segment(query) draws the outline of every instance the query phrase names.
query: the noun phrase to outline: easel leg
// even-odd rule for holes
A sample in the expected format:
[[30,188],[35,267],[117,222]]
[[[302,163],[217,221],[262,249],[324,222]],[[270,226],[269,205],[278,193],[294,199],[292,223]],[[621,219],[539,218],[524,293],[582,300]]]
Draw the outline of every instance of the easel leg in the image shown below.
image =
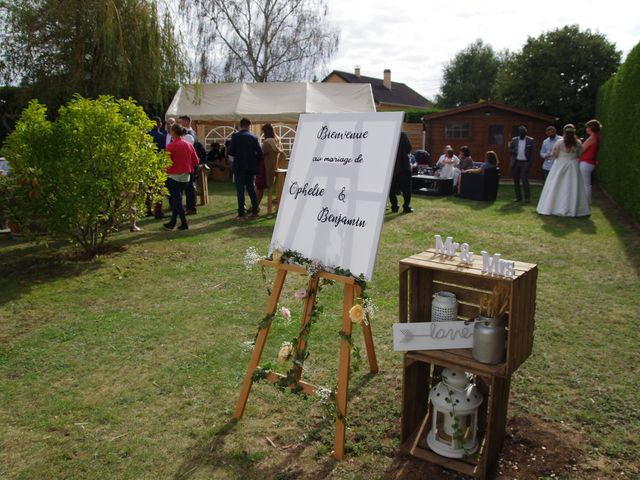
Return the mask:
[[[305,329],[310,323],[317,291],[319,280],[317,276],[313,276],[309,281],[307,289],[308,294],[305,301],[297,349],[298,352],[306,349],[307,341],[304,334]],[[295,376],[296,382],[300,380],[302,373],[302,368],[296,365],[295,370]]]
[[[257,337],[247,372],[245,376],[236,408],[233,417],[239,420],[243,415],[253,382],[252,378],[255,371],[259,364],[268,334],[270,326],[260,329]],[[265,311],[266,315],[275,313],[285,280],[287,272],[286,270],[278,269],[274,282],[272,292],[270,296]]]
[[[345,421],[347,414],[347,409],[348,391],[350,368],[350,358],[351,348],[348,340],[342,339],[340,343],[340,351],[339,372],[336,403],[338,414],[336,421],[336,433],[334,441],[334,449],[333,456],[338,460],[344,460],[346,426]],[[344,284],[344,290],[342,331],[345,335],[350,336],[352,332],[352,323],[349,315],[349,311],[353,305],[355,296],[355,286]]]
[[[362,325],[363,332],[367,356],[370,368],[370,373],[375,374],[379,372],[373,339],[371,327],[370,325],[363,322]],[[358,298],[361,294],[361,287],[356,284],[355,289],[355,293]]]
[[375,374],[379,372],[377,361],[371,328],[371,326],[363,323],[362,325],[367,356],[370,368],[370,373]]

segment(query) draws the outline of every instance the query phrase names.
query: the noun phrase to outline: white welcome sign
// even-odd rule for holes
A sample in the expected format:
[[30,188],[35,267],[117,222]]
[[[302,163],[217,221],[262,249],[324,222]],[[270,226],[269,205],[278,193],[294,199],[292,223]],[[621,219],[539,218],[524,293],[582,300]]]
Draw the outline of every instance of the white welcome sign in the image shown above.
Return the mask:
[[368,281],[372,276],[395,160],[403,116],[402,112],[349,114],[304,114],[300,117],[270,249],[293,250],[326,266],[348,269],[356,276],[363,274]]

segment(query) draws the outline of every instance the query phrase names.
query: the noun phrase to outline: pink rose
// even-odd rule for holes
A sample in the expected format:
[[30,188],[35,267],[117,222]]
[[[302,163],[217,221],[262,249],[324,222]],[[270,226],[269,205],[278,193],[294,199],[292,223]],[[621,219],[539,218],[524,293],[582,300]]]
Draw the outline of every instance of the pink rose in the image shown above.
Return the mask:
[[301,288],[294,292],[294,298],[299,299],[303,299],[307,297],[307,292],[305,288]]
[[280,315],[287,321],[291,321],[291,313],[289,309],[285,307],[281,307],[280,311]]

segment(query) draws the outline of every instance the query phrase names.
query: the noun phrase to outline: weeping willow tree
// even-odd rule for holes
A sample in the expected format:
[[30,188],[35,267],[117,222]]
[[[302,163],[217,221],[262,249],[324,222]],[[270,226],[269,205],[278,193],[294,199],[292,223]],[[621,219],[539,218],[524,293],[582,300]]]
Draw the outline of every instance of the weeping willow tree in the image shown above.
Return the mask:
[[337,52],[340,33],[329,21],[328,8],[326,0],[179,0],[180,10],[190,30],[191,36],[197,39],[198,56],[194,65],[195,75],[200,81],[228,81],[245,80],[258,82],[277,81],[292,81],[312,78],[319,68],[323,68]]
[[159,15],[156,0],[33,0],[8,3],[0,0],[0,5],[4,34],[2,39],[4,48],[0,52],[0,73],[6,84],[21,84],[27,86],[30,97],[39,99],[55,109],[77,93],[85,97],[96,97],[104,93],[119,97],[132,97],[149,110],[158,111],[173,94],[183,74],[183,54],[174,34],[173,26],[169,14]]

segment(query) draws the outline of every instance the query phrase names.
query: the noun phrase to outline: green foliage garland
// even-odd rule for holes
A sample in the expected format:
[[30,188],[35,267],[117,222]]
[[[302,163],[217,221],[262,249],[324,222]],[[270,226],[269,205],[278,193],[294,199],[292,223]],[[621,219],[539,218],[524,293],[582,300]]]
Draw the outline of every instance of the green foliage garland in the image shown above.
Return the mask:
[[[332,280],[321,278],[315,292],[307,291],[307,295],[314,295],[313,303],[309,321],[302,326],[297,336],[292,339],[290,343],[293,347],[292,358],[292,365],[283,376],[274,383],[281,391],[288,390],[295,394],[305,394],[297,381],[297,371],[303,369],[304,363],[309,356],[308,341],[312,325],[315,324],[323,311],[323,307],[318,304],[318,296],[324,285],[334,284]],[[310,279],[316,277],[322,270],[342,276],[353,276],[349,270],[338,267],[329,268],[305,257],[298,252],[287,250],[271,256],[271,259],[284,263],[293,264],[303,267],[309,272]],[[346,417],[339,412],[335,403],[336,397],[336,387],[325,389],[319,386],[318,390],[322,389],[328,391],[322,395],[321,403],[326,414],[332,418],[339,418],[346,423]],[[353,355],[353,360],[350,365],[350,374],[360,369],[362,359],[360,347],[354,346],[352,335],[341,330],[337,333],[341,340],[347,341]],[[252,376],[252,381],[257,382],[265,379],[270,372],[275,370],[270,362],[257,367]],[[362,274],[354,279],[361,289],[361,300],[365,302],[370,298],[366,293],[367,283]],[[258,325],[259,330],[269,327],[275,314],[267,314]],[[304,342],[304,348],[299,348],[301,342]]]

